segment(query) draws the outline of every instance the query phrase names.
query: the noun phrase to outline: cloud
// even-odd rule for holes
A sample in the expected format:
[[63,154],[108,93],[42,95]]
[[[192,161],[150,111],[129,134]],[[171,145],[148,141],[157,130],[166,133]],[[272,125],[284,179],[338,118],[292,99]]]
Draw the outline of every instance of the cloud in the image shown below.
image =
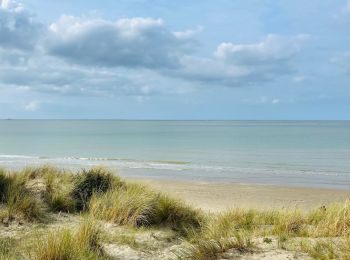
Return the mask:
[[38,92],[51,95],[90,96],[104,96],[113,97],[123,95],[138,97],[138,101],[157,94],[173,94],[186,93],[199,85],[214,87],[220,86],[237,87],[261,84],[274,80],[279,77],[292,74],[295,70],[294,62],[308,36],[304,35],[289,36],[269,35],[257,42],[241,44],[230,42],[220,43],[209,57],[195,56],[199,43],[195,37],[204,28],[172,32],[161,19],[141,18],[120,19],[115,21],[82,18],[70,16],[61,16],[57,21],[46,26],[36,21],[30,13],[20,4],[7,0],[0,0],[0,88],[15,88],[21,91]]
[[182,68],[176,71],[168,71],[169,74],[174,76],[197,81],[208,84],[223,85],[231,87],[245,86],[274,80],[278,77],[294,73],[295,69],[294,64],[295,59],[302,48],[303,43],[308,39],[307,35],[286,36],[272,35],[267,35],[261,42],[249,44],[222,43],[219,45],[211,58],[196,58],[192,56],[184,56],[182,59]]
[[49,26],[49,39],[46,45],[46,50],[49,54],[66,59],[77,64],[89,65],[94,66],[141,68],[149,68],[153,69],[166,67],[171,68],[178,66],[179,58],[185,53],[189,52],[193,46],[193,41],[188,32],[180,33],[174,33],[167,29],[161,19],[143,18],[120,19],[114,22],[103,20],[87,20],[71,16],[62,16],[59,20]]
[[28,61],[23,64],[4,64],[0,65],[0,89],[15,88],[23,93],[33,92],[42,93],[50,95],[71,96],[94,96],[105,97],[128,96],[151,96],[164,93],[176,93],[176,89],[173,89],[165,84],[166,79],[156,73],[147,70],[143,71],[123,68],[99,68],[74,65],[70,65],[63,61],[54,57],[42,56],[38,54],[34,57],[30,57]]
[[21,5],[9,0],[0,0],[0,48],[24,50],[30,50],[35,47],[41,32],[42,28],[41,24],[36,22],[29,12],[27,12]]
[[302,43],[307,39],[307,35],[299,35],[291,37],[281,36],[271,34],[267,36],[259,43],[247,44],[221,43],[217,48],[215,55],[218,59],[223,61],[229,65],[234,65],[244,67],[252,71],[258,71],[260,70],[265,73],[281,73],[288,72],[291,70],[290,66],[292,61],[296,54],[300,51]]
[[190,39],[196,35],[202,32],[203,31],[203,27],[202,26],[198,26],[195,30],[190,30],[190,29],[188,30],[176,32],[174,32],[174,34],[177,38],[182,39]]
[[36,110],[40,109],[40,103],[37,101],[30,101],[29,103],[24,106],[24,109],[27,111],[33,112],[34,111],[38,111]]

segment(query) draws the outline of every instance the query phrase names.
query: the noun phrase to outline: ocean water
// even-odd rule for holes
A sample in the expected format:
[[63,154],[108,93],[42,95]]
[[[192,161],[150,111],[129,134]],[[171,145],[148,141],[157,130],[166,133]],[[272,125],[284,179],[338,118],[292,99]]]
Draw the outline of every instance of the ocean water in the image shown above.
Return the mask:
[[209,182],[231,182],[265,184],[288,186],[321,187],[325,188],[350,189],[350,121],[129,121],[107,120],[0,120],[0,166],[13,169],[50,163],[65,168],[78,168],[102,165],[118,170],[122,176],[142,178],[160,178]]

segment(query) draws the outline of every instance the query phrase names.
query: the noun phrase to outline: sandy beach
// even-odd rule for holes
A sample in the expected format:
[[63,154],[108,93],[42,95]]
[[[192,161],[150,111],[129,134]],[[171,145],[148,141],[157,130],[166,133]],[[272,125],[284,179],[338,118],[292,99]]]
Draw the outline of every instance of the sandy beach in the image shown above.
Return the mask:
[[296,208],[306,211],[319,207],[328,205],[335,202],[344,202],[350,195],[350,190],[339,190],[310,188],[288,187],[282,187],[266,185],[258,185],[231,183],[219,184],[196,182],[189,182],[162,180],[134,180],[148,185],[153,188],[180,198],[184,200],[195,207],[200,208],[206,211],[216,212],[223,211],[233,207],[246,208],[271,209]]

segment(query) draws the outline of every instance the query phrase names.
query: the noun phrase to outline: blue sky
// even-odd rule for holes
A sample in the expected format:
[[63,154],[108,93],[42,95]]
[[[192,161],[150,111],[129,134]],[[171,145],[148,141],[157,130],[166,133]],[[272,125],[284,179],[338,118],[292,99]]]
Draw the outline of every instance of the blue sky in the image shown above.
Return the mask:
[[20,1],[0,0],[0,118],[102,118],[125,119],[350,119],[350,1],[318,0],[303,1],[253,0],[244,1],[222,0],[213,1],[117,0],[94,1],[90,0],[26,0]]

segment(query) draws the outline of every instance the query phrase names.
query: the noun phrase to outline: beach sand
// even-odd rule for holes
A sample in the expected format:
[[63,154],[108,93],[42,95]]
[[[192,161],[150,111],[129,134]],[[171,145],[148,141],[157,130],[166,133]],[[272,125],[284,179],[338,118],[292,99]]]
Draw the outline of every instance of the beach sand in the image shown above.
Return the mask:
[[153,188],[171,195],[182,199],[195,207],[200,208],[206,211],[215,212],[223,211],[233,207],[246,208],[269,209],[297,208],[302,210],[307,211],[336,202],[344,202],[350,195],[350,190],[339,190],[312,188],[286,187],[282,187],[266,185],[258,185],[231,183],[224,184],[216,183],[185,182],[181,181],[157,180],[154,179],[150,180],[134,180],[134,181],[143,183]]

